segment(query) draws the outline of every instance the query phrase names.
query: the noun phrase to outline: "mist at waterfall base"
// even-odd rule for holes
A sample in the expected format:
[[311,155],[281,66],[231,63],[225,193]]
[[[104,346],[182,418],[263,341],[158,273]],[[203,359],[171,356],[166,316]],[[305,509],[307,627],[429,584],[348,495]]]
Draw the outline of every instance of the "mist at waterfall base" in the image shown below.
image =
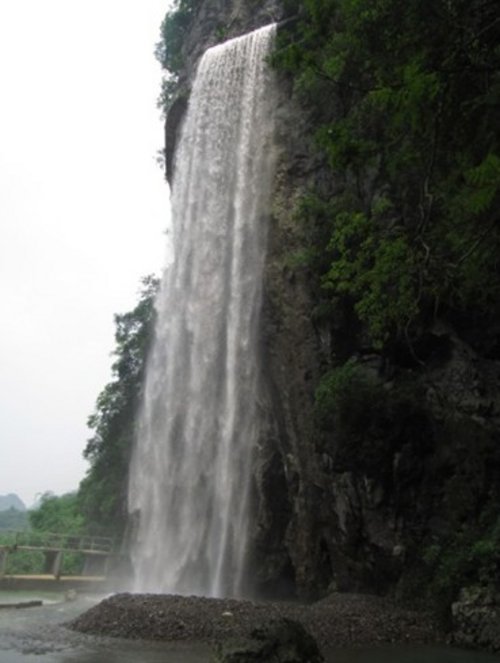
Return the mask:
[[172,200],[174,262],[166,271],[157,304],[158,316],[154,343],[147,367],[144,399],[130,472],[129,509],[139,522],[132,554],[136,590],[212,596],[241,596],[244,577],[251,454],[258,436],[257,394],[259,369],[257,340],[266,239],[266,217],[273,167],[273,127],[274,83],[266,60],[272,46],[276,28],[272,25],[208,49],[199,63],[176,155]]

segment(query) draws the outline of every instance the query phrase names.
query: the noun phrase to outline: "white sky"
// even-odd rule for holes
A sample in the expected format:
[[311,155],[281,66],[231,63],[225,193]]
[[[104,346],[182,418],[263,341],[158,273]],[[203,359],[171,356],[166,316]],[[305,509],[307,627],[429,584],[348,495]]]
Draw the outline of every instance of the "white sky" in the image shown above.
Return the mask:
[[152,54],[169,0],[0,0],[0,495],[15,492],[30,506],[38,493],[50,490],[58,494],[76,489],[88,466],[81,454],[90,433],[85,425],[100,390],[109,381],[114,329],[113,314],[127,311],[135,305],[141,276],[161,272],[168,219],[168,190],[154,158],[163,141],[163,127],[156,105],[161,71]]

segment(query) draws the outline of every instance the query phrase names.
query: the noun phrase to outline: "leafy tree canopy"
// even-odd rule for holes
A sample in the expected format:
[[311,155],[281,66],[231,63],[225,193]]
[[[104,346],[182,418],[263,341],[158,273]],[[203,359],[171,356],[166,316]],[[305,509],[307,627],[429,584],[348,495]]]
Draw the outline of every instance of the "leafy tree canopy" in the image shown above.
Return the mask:
[[497,308],[500,292],[497,256],[500,248],[500,146],[499,142],[500,96],[500,27],[497,3],[490,0],[437,0],[433,2],[386,0],[306,0],[302,3],[292,2],[300,17],[288,30],[282,32],[274,63],[293,77],[295,88],[310,113],[316,147],[323,155],[336,187],[319,187],[303,201],[299,214],[310,227],[309,264],[315,269],[325,298],[349,303],[370,332],[375,346],[381,347],[399,336],[410,341],[428,316],[464,311],[485,315]]
[[155,48],[155,56],[165,71],[160,96],[158,100],[158,107],[166,111],[173,97],[178,83],[179,75],[184,63],[183,46],[186,35],[196,10],[202,0],[174,0],[172,7],[165,16],[160,29],[160,39]]
[[80,513],[76,493],[70,493],[60,496],[56,496],[47,491],[41,498],[39,507],[29,512],[29,520],[32,528],[38,531],[45,532],[69,534],[77,534],[82,531],[84,524],[84,520],[82,514]]
[[27,528],[29,524],[28,517],[28,513],[25,511],[20,511],[12,507],[11,508],[0,511],[0,531],[11,530],[23,530]]

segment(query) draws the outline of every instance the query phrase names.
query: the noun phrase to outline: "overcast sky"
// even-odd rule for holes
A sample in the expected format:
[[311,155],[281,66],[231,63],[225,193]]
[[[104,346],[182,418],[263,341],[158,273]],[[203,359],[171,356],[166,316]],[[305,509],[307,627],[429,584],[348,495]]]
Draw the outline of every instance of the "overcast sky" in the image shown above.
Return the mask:
[[114,328],[112,315],[134,307],[141,276],[162,271],[169,220],[168,190],[154,158],[164,139],[161,118],[156,106],[161,71],[152,54],[169,0],[0,0],[0,495],[14,491],[30,506],[38,494],[49,490],[59,494],[76,489],[88,466],[81,456],[89,433],[85,423],[100,390],[109,380]]

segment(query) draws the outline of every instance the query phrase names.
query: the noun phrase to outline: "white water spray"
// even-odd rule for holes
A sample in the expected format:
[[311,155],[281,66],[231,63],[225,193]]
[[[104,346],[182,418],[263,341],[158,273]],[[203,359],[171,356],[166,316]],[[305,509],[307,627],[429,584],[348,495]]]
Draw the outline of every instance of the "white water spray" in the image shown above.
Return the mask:
[[143,406],[130,470],[129,511],[140,515],[133,555],[137,590],[215,596],[239,595],[244,574],[248,519],[248,499],[251,458],[259,430],[256,404],[259,366],[257,342],[266,238],[266,217],[272,173],[273,83],[267,62],[275,32],[274,24],[207,50],[200,61],[176,156],[172,201],[174,262],[166,271],[157,304],[158,316],[155,341],[148,363]]

